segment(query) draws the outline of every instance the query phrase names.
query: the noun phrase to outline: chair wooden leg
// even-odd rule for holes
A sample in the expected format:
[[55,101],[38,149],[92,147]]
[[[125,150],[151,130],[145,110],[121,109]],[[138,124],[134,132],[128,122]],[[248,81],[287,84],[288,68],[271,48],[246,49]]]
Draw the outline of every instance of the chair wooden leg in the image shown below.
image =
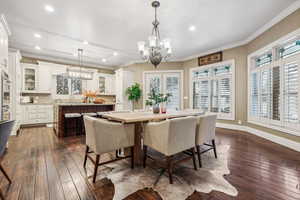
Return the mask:
[[0,165],[0,169],[10,184],[11,183],[13,182],[11,180],[5,171],[1,164]]
[[0,199],[5,200],[4,196],[0,188]]
[[197,172],[197,167],[195,153],[195,149],[193,148],[191,149],[193,162],[194,168]]
[[89,150],[89,146],[86,146],[85,156],[84,161],[84,165],[83,165],[85,169],[86,167],[87,157]]
[[134,160],[134,147],[131,147],[131,168],[134,169],[134,163],[135,165]]
[[94,168],[93,183],[97,182],[96,181],[97,173],[100,159],[100,155],[96,155],[95,168]]
[[196,148],[197,148],[197,152],[199,164],[200,169],[202,166],[201,158],[200,145],[197,145]]
[[143,167],[145,168],[146,167],[147,153],[147,148],[148,150],[147,146],[144,145],[143,149],[144,153],[143,162]]
[[172,164],[172,156],[168,156],[167,159],[167,164],[169,179],[169,183],[172,184],[173,184],[173,178],[172,173],[173,169],[171,168],[173,167]]
[[212,143],[215,157],[217,160],[217,153],[216,149],[215,140],[212,140]]

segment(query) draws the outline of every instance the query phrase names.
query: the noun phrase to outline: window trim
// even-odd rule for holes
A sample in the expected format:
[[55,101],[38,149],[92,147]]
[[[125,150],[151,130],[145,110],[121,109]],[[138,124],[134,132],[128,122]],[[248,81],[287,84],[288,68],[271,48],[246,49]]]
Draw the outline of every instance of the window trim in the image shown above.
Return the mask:
[[[258,118],[251,117],[251,73],[257,71],[261,71],[253,69],[253,66],[255,66],[255,63],[253,63],[254,58],[272,49],[273,59],[269,67],[272,68],[275,66],[280,66],[280,75],[283,76],[282,67],[284,64],[289,62],[294,61],[295,58],[300,57],[300,53],[295,54],[284,58],[280,58],[277,52],[279,47],[286,43],[295,39],[300,36],[300,28],[290,33],[271,43],[264,47],[248,55],[247,60],[247,71],[248,87],[247,91],[248,95],[247,100],[247,122],[253,124],[279,131],[293,135],[300,136],[300,129],[294,128],[290,129],[283,121],[269,120],[263,121],[256,119]],[[283,85],[282,78],[280,78],[280,87],[284,86]],[[283,115],[282,107],[280,104],[280,115]],[[298,83],[299,87],[298,89],[300,95],[300,78]],[[300,119],[300,108],[298,111],[298,116]],[[299,60],[299,74],[300,72],[300,58]],[[265,67],[266,66],[261,66],[260,69]],[[298,100],[300,106],[300,97]],[[281,98],[283,94],[280,94],[280,98]]]
[[[218,115],[218,119],[223,120],[230,120],[234,121],[236,118],[236,107],[235,103],[236,95],[235,89],[236,91],[235,78],[236,80],[235,65],[235,59],[225,61],[196,67],[192,68],[190,68],[189,73],[189,108],[192,109],[193,107],[193,81],[194,83],[193,75],[193,71],[203,69],[208,69],[220,66],[221,65],[229,65],[232,67],[231,76],[230,74],[231,80],[231,97],[232,95],[231,102],[231,109],[232,111],[230,117],[229,114],[215,113]],[[220,75],[213,79],[214,80],[218,79],[219,80],[223,78],[229,77],[228,75]],[[211,76],[203,79],[208,80],[212,80]],[[211,101],[209,101],[209,109]],[[211,88],[210,84],[209,83],[209,88]],[[214,113],[209,111],[208,113]],[[201,79],[203,78],[199,78],[199,80]]]

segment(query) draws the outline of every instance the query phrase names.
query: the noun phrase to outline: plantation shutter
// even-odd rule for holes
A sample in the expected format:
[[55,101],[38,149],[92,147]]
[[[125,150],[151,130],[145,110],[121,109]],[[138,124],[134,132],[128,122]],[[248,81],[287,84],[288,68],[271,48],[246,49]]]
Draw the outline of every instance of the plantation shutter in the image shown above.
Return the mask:
[[199,81],[195,81],[193,84],[193,96],[194,100],[193,101],[194,103],[193,108],[197,109],[201,109],[205,111],[208,111],[209,103],[209,81],[207,80],[201,80]]
[[228,78],[224,78],[220,80],[219,81],[219,112],[224,113],[230,113],[231,111],[230,104],[231,106],[231,101],[230,90],[231,86],[230,79]]
[[271,95],[272,87],[272,70],[270,69],[266,69],[261,72],[261,84],[260,89],[261,87],[260,104],[260,117],[262,118],[271,119],[272,113],[272,93]]
[[170,109],[175,110],[179,110],[181,106],[180,91],[180,75],[177,73],[173,74],[169,73],[171,74],[166,74],[164,75],[165,79],[165,93],[169,93],[172,95],[167,103],[167,108]]
[[284,74],[283,94],[284,102],[284,122],[293,123],[299,123],[299,115],[298,117],[299,109],[298,111],[299,104],[298,106],[299,98],[299,69],[299,65],[296,63],[291,63],[289,64],[285,64],[283,68]]
[[259,117],[259,84],[259,73],[257,72],[255,72],[251,74],[251,80],[250,85],[251,83],[251,88],[250,93],[251,91],[250,98],[251,103],[250,110],[250,115],[253,117]]

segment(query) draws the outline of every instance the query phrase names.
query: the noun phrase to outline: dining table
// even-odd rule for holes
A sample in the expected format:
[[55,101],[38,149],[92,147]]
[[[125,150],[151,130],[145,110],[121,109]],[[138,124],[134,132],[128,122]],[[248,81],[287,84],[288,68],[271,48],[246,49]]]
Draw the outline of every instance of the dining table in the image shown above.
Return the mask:
[[134,161],[136,165],[141,165],[143,160],[143,153],[142,138],[144,127],[145,124],[149,122],[158,121],[175,118],[191,116],[197,116],[202,115],[205,113],[203,111],[199,110],[191,109],[186,110],[174,111],[169,111],[165,113],[155,114],[152,112],[145,111],[129,112],[116,112],[106,113],[101,116],[106,119],[111,121],[120,122],[124,124],[134,124],[135,126],[135,134],[134,143],[135,141],[134,150]]

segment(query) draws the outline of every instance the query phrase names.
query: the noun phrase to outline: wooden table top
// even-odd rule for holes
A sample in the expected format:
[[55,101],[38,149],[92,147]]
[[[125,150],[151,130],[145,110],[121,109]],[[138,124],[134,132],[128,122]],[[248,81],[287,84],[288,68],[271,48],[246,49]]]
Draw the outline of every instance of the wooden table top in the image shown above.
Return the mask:
[[191,116],[202,115],[204,111],[198,110],[184,110],[182,111],[172,111],[168,112],[165,114],[154,114],[151,112],[136,112],[116,113],[111,113],[105,114],[101,117],[107,118],[106,119],[120,122],[125,123],[130,123],[143,122],[157,120],[162,120],[167,119],[180,117]]

